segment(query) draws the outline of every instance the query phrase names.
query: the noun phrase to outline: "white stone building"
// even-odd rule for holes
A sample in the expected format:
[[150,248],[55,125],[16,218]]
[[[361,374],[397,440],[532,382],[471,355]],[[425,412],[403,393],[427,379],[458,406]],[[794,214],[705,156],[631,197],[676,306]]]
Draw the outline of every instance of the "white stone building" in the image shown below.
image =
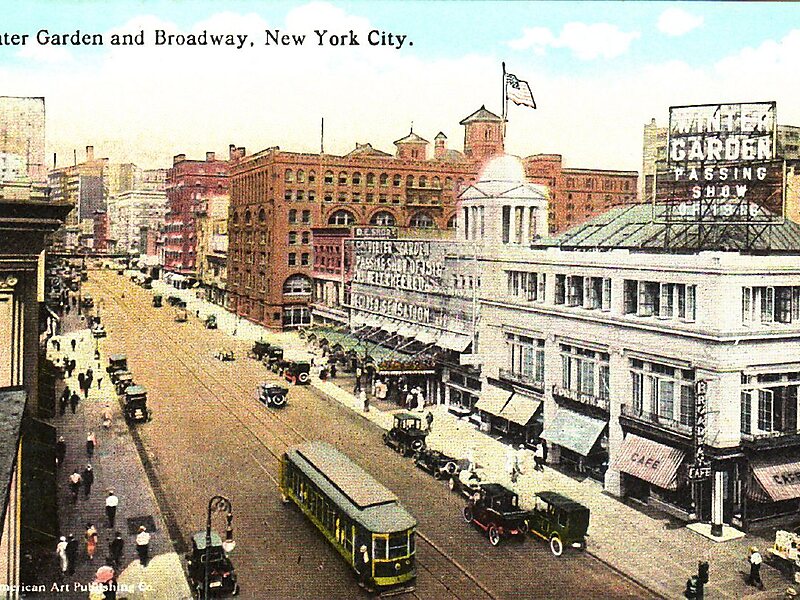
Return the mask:
[[144,190],[128,190],[109,198],[108,203],[108,214],[110,238],[116,240],[118,250],[134,254],[144,253],[145,249],[140,247],[141,241],[141,231],[146,228],[156,230],[164,223],[167,210],[166,191]]

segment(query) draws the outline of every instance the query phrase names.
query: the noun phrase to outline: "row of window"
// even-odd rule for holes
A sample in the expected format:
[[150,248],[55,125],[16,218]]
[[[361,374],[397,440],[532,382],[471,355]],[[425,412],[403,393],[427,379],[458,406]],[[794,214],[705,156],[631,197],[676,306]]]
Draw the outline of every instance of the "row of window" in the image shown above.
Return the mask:
[[626,179],[622,180],[609,178],[603,178],[599,180],[593,177],[588,177],[579,179],[574,177],[566,177],[566,187],[572,189],[581,185],[587,189],[601,189],[600,182],[604,191],[611,191],[616,189],[622,191],[627,191],[632,189],[632,184],[630,179]]
[[[433,217],[424,212],[417,212],[409,218],[408,226],[414,228],[431,229],[436,227]],[[352,212],[345,210],[338,210],[331,214],[328,220],[328,225],[343,225],[347,226],[356,224],[356,217]],[[312,224],[311,210],[304,210],[290,209],[287,214],[288,224]],[[389,226],[397,225],[397,221],[394,215],[387,211],[377,211],[370,219],[370,224],[374,225]],[[455,215],[448,220],[447,227],[453,230],[456,226]],[[245,224],[251,224],[251,216],[250,211],[245,211]],[[234,210],[233,217],[233,222],[238,224],[238,213]],[[264,211],[259,212],[259,218]]]
[[[375,174],[369,171],[363,178],[361,172],[356,171],[351,174],[341,170],[336,177],[333,171],[327,170],[323,177],[323,183],[327,185],[337,184],[358,186],[363,184],[370,188],[376,185],[383,187],[401,187],[403,183],[403,176],[399,174],[391,176],[386,173]],[[454,179],[448,176],[444,178],[444,186],[442,186],[442,179],[438,176],[432,176],[429,180],[428,176],[422,175],[417,178],[412,175],[406,175],[405,180],[406,187],[442,189],[453,189]],[[295,171],[286,168],[283,179],[287,183],[306,183],[306,173],[302,170]],[[316,174],[311,170],[308,174],[308,182],[313,184],[316,180]],[[464,179],[459,177],[455,182],[458,190],[463,183]]]
[[299,239],[301,244],[306,245],[310,243],[310,239],[311,233],[308,231],[304,231],[300,232],[300,237],[298,238],[298,232],[294,231],[290,231],[288,234],[288,245],[297,245]]
[[611,282],[610,278],[555,274],[555,304],[564,304],[568,306],[589,309],[599,309],[609,312],[611,304]]
[[784,373],[753,376],[743,376],[743,387],[741,395],[741,431],[745,434],[766,434],[780,432],[796,432],[798,424],[797,416],[798,410],[798,387],[800,387],[800,373]]
[[742,320],[743,324],[785,323],[800,322],[800,286],[779,286],[771,287],[762,286],[758,287],[742,287]]

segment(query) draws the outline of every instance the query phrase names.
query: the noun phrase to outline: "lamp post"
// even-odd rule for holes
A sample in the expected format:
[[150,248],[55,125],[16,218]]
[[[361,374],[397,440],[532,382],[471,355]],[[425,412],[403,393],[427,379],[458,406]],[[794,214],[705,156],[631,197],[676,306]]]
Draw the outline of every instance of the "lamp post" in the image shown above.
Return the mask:
[[212,542],[211,517],[214,511],[219,512],[226,511],[226,521],[227,519],[225,540],[222,544],[223,550],[227,553],[232,551],[236,545],[233,539],[232,521],[233,517],[231,501],[226,497],[218,495],[211,497],[208,504],[205,539],[204,562],[204,581],[203,596],[204,600],[208,600],[209,596],[210,554],[210,550]]

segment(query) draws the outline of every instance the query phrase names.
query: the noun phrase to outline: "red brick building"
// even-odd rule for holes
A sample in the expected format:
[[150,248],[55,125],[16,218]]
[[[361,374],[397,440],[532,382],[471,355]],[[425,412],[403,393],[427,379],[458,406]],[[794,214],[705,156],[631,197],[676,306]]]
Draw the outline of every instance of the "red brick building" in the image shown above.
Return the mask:
[[[195,222],[196,214],[202,210],[208,197],[227,194],[229,190],[229,161],[217,160],[214,152],[206,152],[206,160],[187,160],[185,154],[175,155],[172,167],[167,173],[166,191],[169,207],[165,220],[164,243],[164,266],[165,270],[193,278],[196,273],[196,236]],[[237,151],[231,146],[231,154]]]
[[109,224],[108,215],[105,210],[95,210],[93,216],[93,249],[97,252],[104,252],[109,250]]
[[[344,156],[283,152],[276,146],[246,157],[242,148],[231,156],[231,196],[229,222],[228,284],[230,308],[239,315],[274,329],[310,324],[309,304],[312,298],[312,270],[315,262],[311,228],[381,225],[397,227],[402,237],[452,237],[455,231],[456,195],[462,185],[474,182],[485,159],[504,152],[502,119],[483,107],[460,122],[464,127],[464,152],[446,148],[446,136],[440,132],[434,139],[433,156],[429,158],[429,142],[412,131],[395,142],[396,152],[393,156],[363,143]],[[584,185],[590,173],[601,192],[605,179],[616,182],[611,202],[636,201],[636,172],[588,171],[577,181],[579,169],[562,169],[560,155],[544,155],[525,158],[526,171],[532,182],[549,185],[554,200],[550,220],[559,230],[589,217],[584,209],[591,205],[594,215],[604,210],[605,198],[601,195],[589,204]],[[625,180],[632,186],[629,193],[622,190]],[[569,203],[581,208],[565,209]],[[568,178],[576,189],[567,188]]]

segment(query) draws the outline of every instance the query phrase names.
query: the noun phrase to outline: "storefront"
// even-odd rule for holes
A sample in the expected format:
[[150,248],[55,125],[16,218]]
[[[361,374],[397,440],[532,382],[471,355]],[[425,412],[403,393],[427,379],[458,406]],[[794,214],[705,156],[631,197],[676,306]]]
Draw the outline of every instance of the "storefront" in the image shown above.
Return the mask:
[[559,464],[576,473],[589,476],[602,481],[608,466],[608,451],[607,422],[559,406],[554,417],[546,423],[540,436],[551,445],[551,455]]
[[478,424],[483,431],[500,435],[505,438],[515,443],[522,443],[533,445],[542,431],[541,400],[511,389],[504,388],[489,384],[482,393],[474,408],[478,416]]
[[745,485],[746,491],[745,518],[751,525],[760,521],[788,516],[795,517],[800,509],[800,453],[794,452],[787,454],[780,452],[751,459]]

